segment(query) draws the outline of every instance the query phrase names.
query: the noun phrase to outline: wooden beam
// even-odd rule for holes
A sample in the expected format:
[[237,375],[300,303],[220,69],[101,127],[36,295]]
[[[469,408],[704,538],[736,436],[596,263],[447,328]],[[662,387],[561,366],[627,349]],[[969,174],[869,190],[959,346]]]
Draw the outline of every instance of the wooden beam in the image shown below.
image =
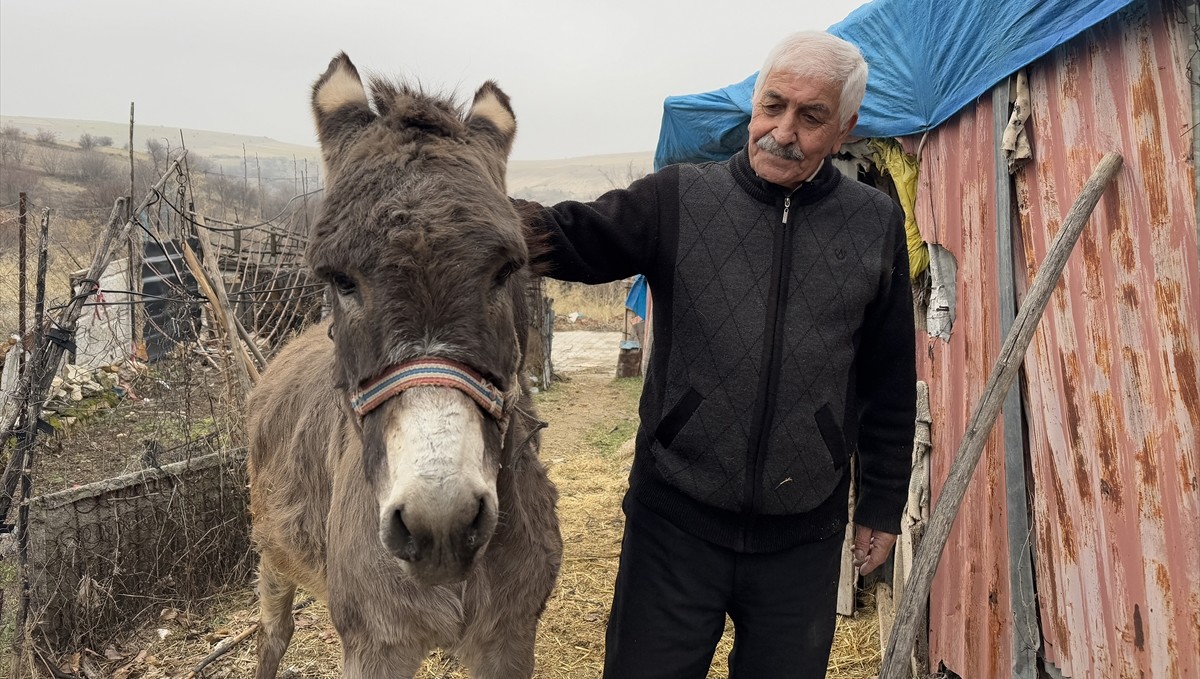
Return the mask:
[[969,483],[1005,397],[1017,375],[1029,344],[1070,255],[1100,196],[1123,162],[1119,154],[1111,152],[1104,156],[1083,188],[1063,223],[1001,349],[1000,354],[970,421],[921,543],[906,590],[898,608],[896,621],[883,662],[880,679],[907,679],[910,671],[909,662],[920,612],[928,597],[935,572],[947,539]]

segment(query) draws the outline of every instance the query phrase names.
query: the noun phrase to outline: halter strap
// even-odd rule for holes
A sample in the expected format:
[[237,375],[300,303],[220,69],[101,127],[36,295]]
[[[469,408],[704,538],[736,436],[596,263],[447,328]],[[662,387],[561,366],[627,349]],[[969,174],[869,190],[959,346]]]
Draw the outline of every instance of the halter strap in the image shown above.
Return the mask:
[[351,393],[351,406],[360,418],[373,410],[390,398],[408,389],[419,386],[435,386],[455,388],[469,396],[486,412],[496,420],[503,421],[507,412],[507,405],[504,393],[464,364],[449,360],[428,358],[410,361],[391,366],[360,389]]

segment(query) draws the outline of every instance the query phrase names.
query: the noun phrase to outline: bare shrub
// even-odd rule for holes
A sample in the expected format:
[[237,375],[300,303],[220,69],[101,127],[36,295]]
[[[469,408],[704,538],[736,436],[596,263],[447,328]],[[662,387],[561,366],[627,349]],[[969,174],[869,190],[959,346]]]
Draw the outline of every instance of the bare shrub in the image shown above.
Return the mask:
[[18,127],[14,125],[7,125],[0,129],[0,138],[18,140],[23,140],[26,134]]
[[40,144],[53,144],[57,143],[57,133],[52,130],[38,128],[34,140]]
[[[19,166],[23,163],[27,150],[27,146],[19,129],[9,127],[4,129],[0,136],[0,164],[11,164]],[[16,134],[9,134],[9,131],[16,129]]]
[[12,163],[0,164],[0,204],[7,205],[18,201],[19,192],[36,193],[40,184],[40,176],[36,171]]
[[146,140],[146,149],[153,165],[153,170],[155,174],[161,174],[160,168],[165,169],[167,160],[167,150],[166,146],[162,141],[150,138]]
[[94,149],[97,144],[97,139],[89,133],[84,132],[79,138],[78,143],[80,148],[86,151]]
[[84,184],[97,183],[117,175],[117,168],[111,159],[99,152],[92,150],[82,153],[72,154],[68,169],[69,178]]
[[112,147],[114,142],[112,138],[108,136],[103,136],[96,138],[96,145],[100,147]]
[[56,177],[62,174],[65,168],[65,153],[53,147],[41,147],[36,150],[36,156],[35,160],[39,167],[48,175]]

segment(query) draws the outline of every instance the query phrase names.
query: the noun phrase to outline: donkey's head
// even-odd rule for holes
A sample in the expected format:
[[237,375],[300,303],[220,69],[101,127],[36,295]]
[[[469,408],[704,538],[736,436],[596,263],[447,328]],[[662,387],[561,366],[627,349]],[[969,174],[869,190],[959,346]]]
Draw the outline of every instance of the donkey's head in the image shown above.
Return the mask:
[[311,268],[329,284],[333,305],[330,335],[335,344],[335,380],[348,395],[361,429],[364,477],[378,500],[380,541],[418,581],[433,584],[463,580],[498,523],[496,482],[511,405],[518,391],[527,311],[524,298],[528,252],[523,227],[505,192],[505,168],[517,125],[506,95],[490,81],[478,90],[465,116],[454,104],[403,85],[372,78],[370,98],[354,66],[343,53],[314,84],[312,102],[326,170],[326,193],[307,257]]

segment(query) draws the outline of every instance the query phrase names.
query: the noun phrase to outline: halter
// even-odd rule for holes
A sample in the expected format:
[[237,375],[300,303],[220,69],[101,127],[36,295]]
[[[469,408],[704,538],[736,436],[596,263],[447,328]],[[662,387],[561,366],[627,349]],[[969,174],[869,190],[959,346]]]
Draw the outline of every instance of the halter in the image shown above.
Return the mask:
[[395,364],[361,388],[350,394],[351,405],[360,419],[392,397],[410,388],[421,386],[437,386],[457,389],[471,398],[486,412],[503,425],[507,424],[507,414],[515,399],[506,398],[505,394],[466,365],[446,359],[426,358]]

